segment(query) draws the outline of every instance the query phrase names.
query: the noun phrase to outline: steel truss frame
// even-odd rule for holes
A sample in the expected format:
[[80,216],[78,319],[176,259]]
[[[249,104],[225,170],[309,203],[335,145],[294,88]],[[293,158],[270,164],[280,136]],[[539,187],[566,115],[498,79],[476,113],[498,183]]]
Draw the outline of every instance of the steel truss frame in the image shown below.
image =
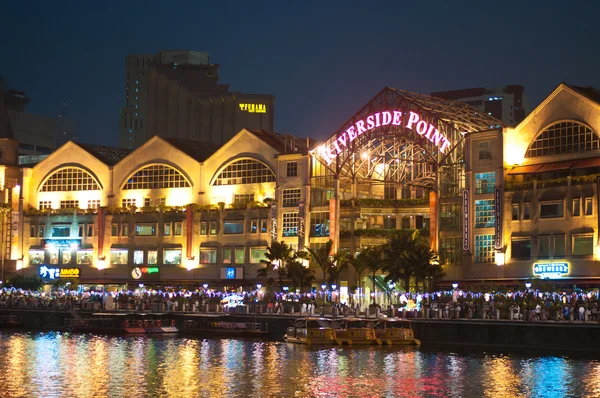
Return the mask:
[[[463,103],[441,99],[397,89],[386,87],[375,96],[328,139],[321,144],[327,148],[332,146],[340,135],[357,122],[377,112],[388,111],[403,111],[403,122],[398,126],[390,124],[366,132],[360,135],[346,146],[342,147],[330,165],[317,148],[311,152],[313,157],[320,162],[338,179],[350,178],[354,181],[418,186],[437,189],[438,171],[441,167],[445,172],[439,177],[444,180],[449,171],[458,167],[462,169],[465,136],[470,133],[497,129],[505,126],[502,122]],[[450,146],[443,154],[436,145],[414,131],[405,127],[409,112],[416,112],[422,120],[436,127],[450,142]]]

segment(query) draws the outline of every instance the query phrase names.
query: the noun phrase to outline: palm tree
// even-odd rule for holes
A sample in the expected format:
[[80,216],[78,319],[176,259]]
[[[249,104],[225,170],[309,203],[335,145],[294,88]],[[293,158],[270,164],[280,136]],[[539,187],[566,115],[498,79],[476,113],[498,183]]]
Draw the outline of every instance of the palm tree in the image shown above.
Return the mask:
[[[376,274],[382,267],[382,256],[383,252],[381,246],[372,246],[363,249],[357,256],[357,261],[355,261],[355,264],[363,264],[358,266],[363,268],[361,274],[365,271],[370,271],[372,275],[373,287],[373,294],[376,289],[376,284],[375,280]],[[372,301],[374,301],[374,295],[372,295]]]
[[315,249],[311,248],[307,248],[310,260],[318,265],[322,272],[322,281],[324,285],[327,279],[328,270],[332,262],[331,257],[331,253],[333,244],[333,240],[330,240],[322,246]]
[[331,257],[331,262],[327,270],[328,278],[328,283],[332,284],[337,282],[342,271],[349,265],[350,261],[350,256],[349,252],[345,251],[340,251]]
[[300,288],[301,292],[305,286],[310,285],[314,277],[313,270],[310,269],[304,266],[300,260],[296,259],[288,263],[287,270],[287,275],[291,281],[293,288]]
[[288,266],[294,259],[293,249],[283,241],[279,242],[273,241],[267,249],[265,255],[266,259],[261,260],[261,264],[265,264],[265,267],[258,270],[256,275],[259,277],[266,277],[270,271],[277,271],[280,289],[283,289],[283,280],[286,276]]
[[414,248],[418,237],[418,231],[411,233],[401,233],[391,238],[385,246],[384,253],[384,264],[382,268],[387,274],[384,280],[393,282],[402,281],[407,292],[410,291],[410,280],[414,272],[414,261],[409,260],[409,255]]
[[[362,285],[362,278],[365,272],[367,271],[368,267],[365,250],[363,250],[356,256],[351,258],[350,261],[355,271],[357,279],[359,292],[363,292]],[[360,302],[362,306],[362,299],[361,297]]]

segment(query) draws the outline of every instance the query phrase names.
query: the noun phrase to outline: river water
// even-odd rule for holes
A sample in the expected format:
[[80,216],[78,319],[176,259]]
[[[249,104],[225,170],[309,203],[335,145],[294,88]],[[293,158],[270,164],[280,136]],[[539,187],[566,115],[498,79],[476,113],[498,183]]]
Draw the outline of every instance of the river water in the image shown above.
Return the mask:
[[113,337],[51,332],[47,333],[0,333],[0,397],[137,397],[162,396],[203,397],[409,397],[425,396],[488,397],[535,397],[600,396],[600,360],[594,358],[511,353],[492,353],[484,351],[458,351],[437,347],[307,347],[278,342],[236,339],[200,339],[176,337]]

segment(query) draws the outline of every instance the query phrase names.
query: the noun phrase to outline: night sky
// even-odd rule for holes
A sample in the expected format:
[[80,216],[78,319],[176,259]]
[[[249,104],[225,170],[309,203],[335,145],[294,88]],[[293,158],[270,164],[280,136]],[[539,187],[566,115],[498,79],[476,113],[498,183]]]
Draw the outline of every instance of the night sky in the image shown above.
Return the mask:
[[502,8],[495,8],[497,2],[395,1],[353,1],[283,2],[254,1],[204,2],[130,1],[126,2],[54,1],[20,2],[14,1],[3,4],[0,15],[0,74],[9,80],[11,88],[25,90],[31,99],[28,111],[55,116],[61,113],[63,101],[67,103],[67,115],[77,123],[80,141],[113,145],[117,144],[119,113],[125,97],[125,58],[128,53],[155,53],[162,49],[185,49],[210,52],[211,62],[220,64],[221,83],[230,84],[233,91],[276,95],[276,131],[325,139],[386,85],[421,93],[473,87],[502,87],[508,84],[523,84],[529,99],[529,110],[536,105],[561,82],[600,87],[600,34],[597,21],[600,14],[600,1],[577,5],[561,1],[527,2],[504,2]]

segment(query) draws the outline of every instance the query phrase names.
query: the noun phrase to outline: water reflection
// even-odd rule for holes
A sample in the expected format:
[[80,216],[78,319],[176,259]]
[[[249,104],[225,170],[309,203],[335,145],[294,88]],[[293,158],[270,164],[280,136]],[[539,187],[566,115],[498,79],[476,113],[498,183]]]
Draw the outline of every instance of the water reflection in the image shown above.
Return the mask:
[[0,396],[86,397],[91,396],[187,396],[198,397],[221,396],[353,396],[362,397],[385,396],[483,396],[490,397],[511,396],[600,396],[600,361],[595,359],[507,354],[435,351],[427,348],[399,347],[306,347],[274,342],[247,340],[212,340],[171,337],[162,338],[132,337],[125,338],[54,333],[0,335]]

